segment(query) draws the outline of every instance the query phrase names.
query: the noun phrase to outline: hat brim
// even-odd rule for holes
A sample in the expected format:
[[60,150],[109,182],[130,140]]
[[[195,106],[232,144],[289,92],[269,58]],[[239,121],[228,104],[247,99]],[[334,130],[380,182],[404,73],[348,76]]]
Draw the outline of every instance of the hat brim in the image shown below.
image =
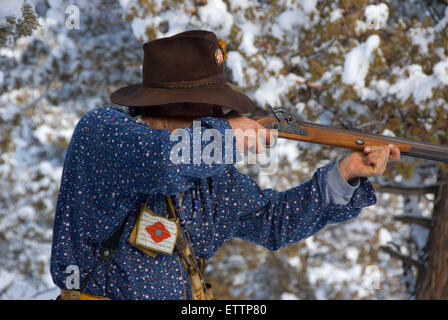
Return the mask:
[[137,107],[143,107],[163,105],[173,103],[199,103],[217,105],[229,108],[240,113],[247,113],[253,111],[256,106],[254,102],[234,86],[226,82],[215,85],[181,89],[172,89],[146,86],[142,84],[133,84],[119,89],[111,94],[110,98],[112,102],[119,105]]

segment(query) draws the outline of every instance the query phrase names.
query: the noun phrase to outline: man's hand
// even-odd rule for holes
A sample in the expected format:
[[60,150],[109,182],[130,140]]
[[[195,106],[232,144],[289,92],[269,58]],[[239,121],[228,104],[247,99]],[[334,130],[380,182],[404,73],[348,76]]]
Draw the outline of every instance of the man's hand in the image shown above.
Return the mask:
[[[385,170],[389,160],[400,160],[400,151],[397,146],[390,144],[386,146],[369,146],[364,148],[363,152],[354,151],[339,162],[338,166],[342,176],[347,181],[359,177],[381,176]],[[236,145],[239,153],[243,153],[249,149],[255,149],[258,154],[264,151],[264,146],[263,139],[269,146],[273,140],[272,134],[255,120],[243,116],[235,115],[229,115],[225,117],[229,122],[234,132],[236,139]]]
[[[243,116],[235,115],[230,115],[225,117],[229,122],[234,132],[236,140],[236,145],[238,152],[243,153],[249,149],[253,150],[257,153],[262,153],[264,150],[264,145],[270,145],[273,140],[272,134],[265,128],[256,121],[252,119]],[[264,144],[263,139],[265,142]]]
[[339,162],[339,169],[343,178],[347,181],[359,177],[381,176],[384,172],[387,166],[388,161],[393,160],[400,160],[400,151],[398,147],[392,144],[385,146],[369,146],[364,148],[363,152],[354,151]]

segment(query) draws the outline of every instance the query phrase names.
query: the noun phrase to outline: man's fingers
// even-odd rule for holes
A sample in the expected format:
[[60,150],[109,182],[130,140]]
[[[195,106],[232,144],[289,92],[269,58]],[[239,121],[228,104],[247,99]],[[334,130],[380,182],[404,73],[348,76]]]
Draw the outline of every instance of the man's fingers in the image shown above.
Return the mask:
[[388,148],[390,153],[389,160],[400,160],[401,156],[400,150],[396,145],[392,144],[389,144],[385,146],[368,146],[363,149],[364,153],[367,154],[374,152],[380,151],[382,150],[387,151]]
[[349,169],[354,172],[349,172],[348,176],[358,176],[362,177],[379,176],[383,175],[387,167],[388,162],[391,160],[400,160],[400,151],[397,146],[392,144],[380,146],[368,146],[363,149],[364,152],[353,152],[345,159],[350,159],[349,161],[353,165],[346,165],[346,168],[351,168]]
[[372,151],[365,156],[364,155],[363,161],[366,166],[370,166],[369,170],[371,171],[370,174],[371,175],[379,176],[383,174],[386,168],[390,153],[390,148],[387,146],[382,146],[373,151]]
[[389,143],[390,153],[389,160],[400,160],[401,156],[400,150],[396,145],[390,144]]
[[364,163],[367,165],[377,167],[383,162],[383,157],[379,156],[381,155],[374,154],[370,154],[364,157]]
[[388,152],[390,151],[390,147],[388,146],[367,146],[363,149],[364,153],[368,154],[374,152],[379,152],[383,151],[383,152],[387,150]]
[[370,147],[375,149],[373,151],[371,150],[366,153],[368,155],[366,156],[380,157],[386,159],[388,159],[390,154],[390,148],[387,146],[381,146],[376,148],[372,147]]

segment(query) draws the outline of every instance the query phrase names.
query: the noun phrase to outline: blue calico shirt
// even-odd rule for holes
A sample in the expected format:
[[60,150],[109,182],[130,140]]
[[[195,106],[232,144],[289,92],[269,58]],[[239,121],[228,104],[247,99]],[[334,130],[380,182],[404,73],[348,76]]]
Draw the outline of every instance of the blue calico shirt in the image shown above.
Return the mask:
[[[128,243],[129,235],[138,215],[140,207],[149,196],[148,207],[155,213],[165,216],[167,211],[164,195],[172,195],[184,192],[183,208],[187,216],[187,226],[196,256],[210,258],[226,240],[236,237],[275,250],[313,235],[328,223],[342,222],[357,216],[363,207],[374,204],[376,200],[374,190],[368,179],[362,177],[356,186],[351,186],[342,179],[335,162],[318,169],[309,181],[283,192],[279,192],[271,189],[261,190],[251,178],[241,173],[231,164],[175,164],[170,161],[170,150],[177,141],[171,141],[169,130],[153,129],[116,108],[106,107],[91,110],[82,117],[75,129],[66,154],[55,216],[51,261],[51,273],[55,284],[61,288],[66,288],[66,281],[71,272],[66,273],[66,268],[71,265],[79,267],[81,282],[99,259],[100,243],[115,231],[129,213],[119,247],[112,257],[109,275],[111,297],[115,299],[180,299],[191,298],[190,282],[183,266],[175,252],[172,256],[160,254],[155,258],[149,257]],[[101,263],[84,291],[96,295],[104,295],[105,289],[104,263]],[[213,128],[224,134],[224,129],[231,129],[228,120],[208,117],[201,119],[202,129]],[[192,216],[193,194],[198,190],[200,202],[196,214]],[[193,137],[193,129],[189,128],[189,132]]]

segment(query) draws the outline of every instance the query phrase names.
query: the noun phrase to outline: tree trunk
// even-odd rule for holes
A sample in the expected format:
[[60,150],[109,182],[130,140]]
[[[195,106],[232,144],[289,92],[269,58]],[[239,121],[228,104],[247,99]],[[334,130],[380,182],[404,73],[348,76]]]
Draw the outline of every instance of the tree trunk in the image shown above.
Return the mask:
[[427,251],[428,255],[423,272],[418,276],[418,280],[416,294],[416,299],[448,299],[448,179],[445,175],[442,180],[438,191],[435,196],[435,200],[431,227],[427,242]]

